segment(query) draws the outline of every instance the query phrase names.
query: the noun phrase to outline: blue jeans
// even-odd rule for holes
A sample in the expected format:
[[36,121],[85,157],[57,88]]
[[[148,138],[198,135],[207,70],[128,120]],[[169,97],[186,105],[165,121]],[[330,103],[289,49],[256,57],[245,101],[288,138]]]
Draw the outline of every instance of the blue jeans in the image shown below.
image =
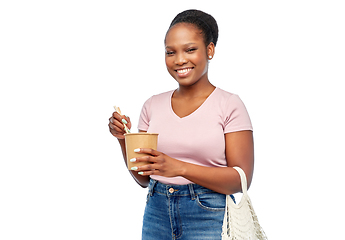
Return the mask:
[[215,192],[196,184],[180,185],[165,185],[155,180],[151,179],[149,186],[146,206],[143,221],[142,240],[167,240],[171,239],[188,240],[203,240],[210,239],[214,240],[221,239],[222,225],[224,216],[226,201],[226,195]]

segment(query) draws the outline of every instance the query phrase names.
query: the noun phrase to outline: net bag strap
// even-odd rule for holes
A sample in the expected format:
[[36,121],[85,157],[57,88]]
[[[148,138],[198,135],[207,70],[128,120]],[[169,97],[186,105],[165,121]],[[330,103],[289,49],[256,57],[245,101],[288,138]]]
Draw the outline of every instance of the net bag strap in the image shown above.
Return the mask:
[[240,167],[232,167],[239,173],[241,180],[242,193],[246,195],[247,193],[247,181],[245,173]]

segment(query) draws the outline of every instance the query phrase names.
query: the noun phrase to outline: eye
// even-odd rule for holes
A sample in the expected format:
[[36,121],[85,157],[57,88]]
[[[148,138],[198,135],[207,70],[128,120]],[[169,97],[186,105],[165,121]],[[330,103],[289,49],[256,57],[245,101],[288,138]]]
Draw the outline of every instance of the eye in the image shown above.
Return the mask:
[[166,55],[169,56],[171,56],[175,53],[172,51],[166,51]]
[[189,48],[189,50],[188,48],[186,52],[191,53],[197,50],[197,48]]

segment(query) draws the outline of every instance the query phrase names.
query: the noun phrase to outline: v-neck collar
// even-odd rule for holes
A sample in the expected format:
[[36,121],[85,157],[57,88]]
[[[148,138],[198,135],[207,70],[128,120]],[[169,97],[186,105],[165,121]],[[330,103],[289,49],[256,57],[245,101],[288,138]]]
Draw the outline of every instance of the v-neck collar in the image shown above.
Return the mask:
[[179,117],[174,111],[172,107],[172,97],[175,91],[176,90],[171,91],[171,93],[169,99],[169,103],[170,111],[172,114],[173,115],[180,120],[188,119],[189,118],[193,116],[202,109],[204,105],[205,105],[218,89],[218,87],[216,87],[205,100],[198,108],[188,115],[183,117]]

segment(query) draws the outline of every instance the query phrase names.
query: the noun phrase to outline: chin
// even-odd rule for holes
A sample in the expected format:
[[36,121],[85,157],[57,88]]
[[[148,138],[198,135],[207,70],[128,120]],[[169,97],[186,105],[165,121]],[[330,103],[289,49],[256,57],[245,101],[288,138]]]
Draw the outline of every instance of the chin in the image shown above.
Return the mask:
[[195,80],[181,79],[175,79],[178,83],[180,86],[188,87],[193,85],[199,81]]

